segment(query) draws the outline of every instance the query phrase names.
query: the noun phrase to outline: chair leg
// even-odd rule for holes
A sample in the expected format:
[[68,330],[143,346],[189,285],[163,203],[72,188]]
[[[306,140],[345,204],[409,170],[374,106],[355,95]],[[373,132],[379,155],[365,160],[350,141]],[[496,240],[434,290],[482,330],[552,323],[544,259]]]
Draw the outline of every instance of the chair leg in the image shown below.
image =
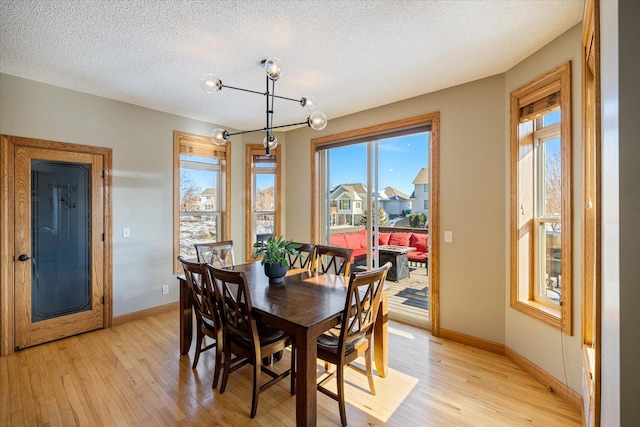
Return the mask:
[[261,367],[259,361],[260,360],[255,360],[253,364],[254,371],[253,376],[253,383],[252,404],[250,417],[254,418],[257,412],[258,398],[259,398],[260,388]]
[[343,426],[347,425],[346,415],[346,411],[344,395],[344,365],[340,364],[341,365],[336,367],[337,373],[337,393],[341,422]]
[[192,365],[192,369],[195,369],[199,360],[200,355],[202,347],[203,347],[202,342],[205,339],[203,334],[199,326],[198,326],[197,330],[196,345],[194,360]]
[[365,362],[366,372],[368,379],[370,391],[372,395],[375,395],[374,381],[373,376],[372,365],[372,361],[371,346],[369,346],[369,347],[365,352]]
[[222,368],[222,352],[218,345],[216,345],[215,352],[215,359],[214,376],[212,386],[212,388],[216,388],[218,384],[219,380],[219,375]]
[[297,354],[296,347],[293,343],[291,346],[291,365],[290,378],[291,376],[290,382],[291,380],[290,389],[291,395],[295,395],[296,370],[296,360]]
[[221,387],[220,388],[220,394],[224,393],[227,384],[231,363],[230,365],[231,358],[230,343],[225,341],[224,349],[225,347],[224,354],[224,367]]

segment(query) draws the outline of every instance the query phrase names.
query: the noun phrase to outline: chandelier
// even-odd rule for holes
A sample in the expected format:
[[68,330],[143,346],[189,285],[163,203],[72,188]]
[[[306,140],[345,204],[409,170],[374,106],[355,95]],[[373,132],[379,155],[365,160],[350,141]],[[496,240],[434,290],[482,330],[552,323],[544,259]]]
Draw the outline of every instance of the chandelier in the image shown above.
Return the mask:
[[298,99],[275,95],[275,83],[280,77],[282,73],[279,59],[275,57],[271,57],[261,62],[261,67],[266,71],[266,91],[262,92],[230,86],[223,84],[221,80],[216,78],[211,73],[201,79],[201,87],[208,94],[212,94],[226,88],[262,95],[266,97],[266,126],[263,128],[245,131],[230,133],[226,130],[221,128],[217,128],[212,131],[211,138],[212,143],[219,145],[224,145],[229,141],[231,136],[262,131],[266,133],[263,143],[266,150],[266,154],[269,155],[271,150],[277,147],[278,141],[272,132],[275,129],[305,124],[315,130],[321,130],[325,128],[327,124],[327,119],[325,114],[319,111],[315,111],[310,114],[306,121],[302,122],[276,126],[273,125],[274,105],[275,98],[291,101],[298,103],[307,111],[313,111],[316,107],[315,97],[309,96]]

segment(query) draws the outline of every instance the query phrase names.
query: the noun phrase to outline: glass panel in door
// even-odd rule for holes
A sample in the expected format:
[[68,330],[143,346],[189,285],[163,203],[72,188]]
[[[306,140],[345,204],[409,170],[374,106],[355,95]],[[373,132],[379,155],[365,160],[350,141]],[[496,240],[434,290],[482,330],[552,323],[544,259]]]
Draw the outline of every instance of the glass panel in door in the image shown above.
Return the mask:
[[40,321],[79,312],[91,310],[91,193],[90,188],[91,164],[80,164],[33,159],[31,163],[32,199],[32,289],[32,322]]

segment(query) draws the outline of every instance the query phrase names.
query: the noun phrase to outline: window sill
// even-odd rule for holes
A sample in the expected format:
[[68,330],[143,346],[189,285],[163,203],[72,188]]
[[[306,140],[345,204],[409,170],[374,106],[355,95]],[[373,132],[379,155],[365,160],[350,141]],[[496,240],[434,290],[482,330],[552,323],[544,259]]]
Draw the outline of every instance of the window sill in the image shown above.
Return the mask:
[[535,301],[534,300],[526,301],[517,300],[517,301],[511,303],[511,307],[515,309],[555,328],[567,332],[563,324],[561,308],[555,309]]

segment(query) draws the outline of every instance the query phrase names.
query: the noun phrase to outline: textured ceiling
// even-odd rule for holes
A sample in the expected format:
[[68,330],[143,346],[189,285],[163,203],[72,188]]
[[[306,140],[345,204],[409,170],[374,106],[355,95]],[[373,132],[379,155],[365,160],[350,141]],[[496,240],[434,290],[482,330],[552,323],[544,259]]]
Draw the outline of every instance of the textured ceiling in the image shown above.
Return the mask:
[[[314,95],[319,107],[330,119],[504,72],[579,22],[583,12],[584,0],[368,1],[246,1],[147,0],[143,1],[41,0],[1,0],[0,5],[0,72],[239,129],[250,129],[265,126],[264,97],[225,89],[211,96],[200,89],[200,78],[211,72],[226,84],[264,92],[266,80],[258,62],[269,56],[281,57],[283,73],[276,85],[276,94],[293,98]],[[292,102],[276,101],[274,125],[305,121],[307,113]]]

